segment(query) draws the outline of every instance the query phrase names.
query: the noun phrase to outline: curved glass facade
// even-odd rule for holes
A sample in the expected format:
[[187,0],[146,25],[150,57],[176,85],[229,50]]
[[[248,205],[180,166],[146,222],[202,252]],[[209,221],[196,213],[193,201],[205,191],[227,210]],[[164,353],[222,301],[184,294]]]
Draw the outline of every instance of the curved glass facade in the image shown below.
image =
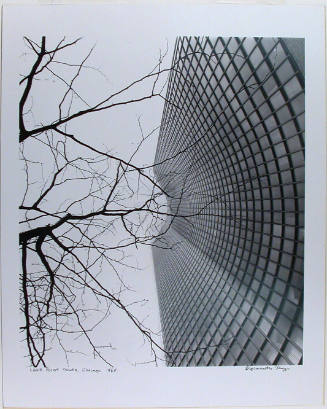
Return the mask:
[[169,220],[171,227],[165,235],[165,246],[154,247],[153,252],[167,366],[302,364],[303,306],[304,205],[304,42],[300,39],[183,37],[177,38],[155,160],[155,174],[158,181],[170,196],[167,200],[171,211],[177,216]]

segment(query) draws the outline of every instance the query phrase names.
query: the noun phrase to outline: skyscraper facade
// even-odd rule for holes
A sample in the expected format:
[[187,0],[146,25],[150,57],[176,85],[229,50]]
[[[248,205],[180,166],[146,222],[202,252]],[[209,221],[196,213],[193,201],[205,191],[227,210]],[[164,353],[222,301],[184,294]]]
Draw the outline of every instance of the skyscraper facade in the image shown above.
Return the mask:
[[300,39],[182,37],[176,41],[154,166],[156,178],[167,193],[167,200],[170,216],[166,221],[166,231],[153,250],[163,336],[167,365],[177,366],[302,364],[303,312],[304,200],[304,41]]

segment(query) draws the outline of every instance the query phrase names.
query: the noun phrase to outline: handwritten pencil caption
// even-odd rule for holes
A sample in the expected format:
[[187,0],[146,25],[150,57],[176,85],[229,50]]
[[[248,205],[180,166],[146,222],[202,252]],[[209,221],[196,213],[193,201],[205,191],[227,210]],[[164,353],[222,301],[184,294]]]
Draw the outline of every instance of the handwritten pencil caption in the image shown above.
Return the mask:
[[47,373],[76,373],[95,374],[112,374],[117,372],[116,368],[99,369],[93,368],[88,368],[84,367],[86,368],[29,368],[29,372],[34,373],[42,373],[40,372]]

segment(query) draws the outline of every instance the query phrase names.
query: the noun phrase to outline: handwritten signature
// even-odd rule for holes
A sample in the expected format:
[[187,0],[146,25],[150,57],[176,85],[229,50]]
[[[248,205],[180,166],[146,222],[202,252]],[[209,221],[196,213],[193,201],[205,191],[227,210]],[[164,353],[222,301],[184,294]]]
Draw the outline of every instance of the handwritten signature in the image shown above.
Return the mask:
[[257,371],[274,371],[278,370],[282,372],[286,372],[290,370],[290,368],[288,367],[283,367],[278,365],[274,366],[270,366],[269,365],[265,366],[246,366],[244,370],[252,372]]

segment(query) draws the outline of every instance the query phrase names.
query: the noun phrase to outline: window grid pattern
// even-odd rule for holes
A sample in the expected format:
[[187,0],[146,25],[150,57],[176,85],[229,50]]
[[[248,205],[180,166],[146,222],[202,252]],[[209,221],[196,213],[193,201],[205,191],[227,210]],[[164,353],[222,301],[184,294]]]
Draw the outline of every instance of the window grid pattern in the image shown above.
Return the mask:
[[231,38],[183,37],[176,40],[172,66],[157,149],[155,163],[163,163],[154,167],[157,180],[169,194],[168,202],[172,212],[189,215],[188,219],[176,217],[165,238],[172,246],[171,251],[153,247],[164,343],[167,353],[167,364],[172,366],[302,364],[303,308],[304,200],[304,76],[287,47],[287,41],[302,41],[276,38]]

